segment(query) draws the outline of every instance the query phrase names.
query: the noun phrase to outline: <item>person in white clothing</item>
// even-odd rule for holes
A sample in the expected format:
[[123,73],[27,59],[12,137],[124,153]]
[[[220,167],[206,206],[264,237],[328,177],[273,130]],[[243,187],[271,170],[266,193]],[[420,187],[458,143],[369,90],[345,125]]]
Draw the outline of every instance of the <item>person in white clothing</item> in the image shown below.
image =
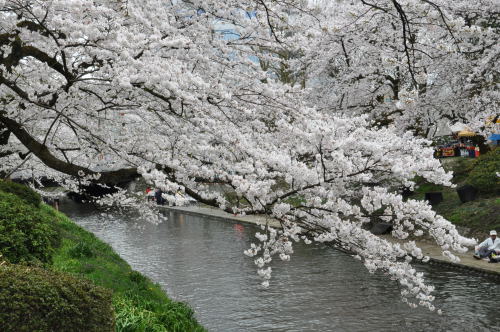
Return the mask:
[[473,256],[474,258],[479,259],[487,257],[491,257],[492,254],[500,254],[500,239],[497,238],[497,233],[495,230],[491,230],[493,231],[490,231],[490,238],[487,239],[481,243],[476,247],[476,251],[474,255]]

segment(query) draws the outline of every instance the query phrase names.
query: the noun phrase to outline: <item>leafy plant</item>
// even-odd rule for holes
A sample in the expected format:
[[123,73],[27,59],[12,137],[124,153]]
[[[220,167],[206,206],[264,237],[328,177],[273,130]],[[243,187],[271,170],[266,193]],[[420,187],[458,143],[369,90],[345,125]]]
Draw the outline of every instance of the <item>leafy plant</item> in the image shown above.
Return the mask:
[[2,265],[0,269],[0,325],[3,331],[14,331],[18,332],[31,331],[114,331],[114,317],[110,291],[95,285],[89,281],[75,278],[69,274],[19,265]]
[[137,271],[131,271],[129,274],[129,276],[130,280],[137,284],[142,285],[140,284],[146,285],[147,281],[147,278],[139,272]]
[[178,332],[191,331],[205,331],[205,329],[198,325],[195,320],[193,310],[183,303],[171,301],[169,302],[159,302],[130,294],[125,294],[122,296],[115,298],[114,303],[116,310],[117,325],[116,330],[120,332],[137,331],[149,331],[153,332],[168,331]]
[[23,200],[27,203],[32,205],[39,208],[41,202],[41,198],[39,194],[34,191],[30,188],[24,185],[9,181],[4,181],[0,180],[0,191],[13,194],[17,196]]
[[0,253],[4,255],[6,259],[13,263],[33,261],[39,261],[45,263],[50,262],[54,248],[60,243],[60,235],[56,227],[54,219],[49,215],[27,203],[26,201],[14,195],[0,191]]
[[93,249],[88,243],[84,242],[79,242],[69,250],[68,253],[70,257],[75,258],[90,257],[94,257],[95,253]]

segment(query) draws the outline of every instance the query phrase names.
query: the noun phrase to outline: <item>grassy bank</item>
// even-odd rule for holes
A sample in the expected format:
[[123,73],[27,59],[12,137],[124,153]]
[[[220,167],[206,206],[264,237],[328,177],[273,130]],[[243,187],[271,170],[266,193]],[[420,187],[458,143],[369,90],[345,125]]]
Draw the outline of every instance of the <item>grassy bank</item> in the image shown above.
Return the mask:
[[[421,181],[415,193],[411,198],[424,199],[425,193],[439,191],[443,193],[443,201],[437,205],[433,207],[435,211],[456,225],[470,229],[473,236],[483,236],[492,229],[500,230],[500,197],[495,190],[495,178],[487,182],[490,187],[488,192],[480,191],[476,200],[464,203],[461,202],[455,188],[444,187]],[[457,157],[441,159],[444,168],[448,171],[452,171],[454,175],[452,181],[458,187],[466,184],[470,184],[470,174],[478,164],[478,159],[473,159]],[[481,182],[472,183],[476,188],[481,189]],[[495,167],[492,171],[500,169]],[[498,191],[498,179],[496,186]]]
[[116,315],[116,331],[206,331],[197,322],[194,317],[194,313],[190,307],[184,303],[173,301],[167,297],[159,285],[153,283],[137,271],[133,271],[127,263],[116,254],[110,246],[104,243],[89,232],[80,227],[63,215],[46,206],[41,207],[47,210],[57,218],[62,237],[62,243],[53,256],[53,269],[66,272],[91,280],[96,284],[112,290],[113,294],[113,303]]
[[[61,213],[44,204],[29,204],[22,199],[24,193],[16,194],[3,192],[0,187],[0,207],[8,204],[9,209],[5,208],[2,212],[7,211],[11,214],[4,216],[0,215],[0,230],[3,230],[0,239],[0,251],[8,262],[11,257],[9,266],[16,267],[30,266],[34,265],[62,276],[66,275],[89,281],[97,286],[111,291],[111,299],[115,317],[115,331],[206,331],[194,318],[194,312],[187,304],[171,300],[160,287],[138,272],[133,270],[111,247],[77,225]],[[30,225],[34,221],[32,214],[41,220],[38,228],[16,227],[20,225]],[[57,238],[57,241],[50,241],[41,235],[48,229],[52,230],[51,237]],[[21,303],[18,307],[30,311],[29,302],[34,302],[28,299],[25,305]],[[30,315],[30,312],[18,312],[15,316]],[[33,237],[28,244],[26,239],[30,239],[30,231],[39,237]],[[54,306],[61,306],[54,300]],[[24,253],[17,255],[16,250]],[[43,239],[43,248],[39,245]],[[11,273],[6,268],[4,273]],[[29,252],[34,250],[35,255]],[[12,217],[17,218],[12,222]],[[43,255],[38,252],[43,251]]]
[[414,198],[420,199],[424,199],[424,193],[430,191],[441,191],[443,194],[443,201],[437,205],[433,207],[435,211],[457,226],[466,227],[470,229],[473,235],[488,232],[492,229],[496,229],[500,230],[500,197],[480,197],[474,201],[463,203],[461,202],[455,189],[447,187],[443,188],[436,186],[431,190],[425,189],[429,186],[424,186],[423,188],[419,188]]

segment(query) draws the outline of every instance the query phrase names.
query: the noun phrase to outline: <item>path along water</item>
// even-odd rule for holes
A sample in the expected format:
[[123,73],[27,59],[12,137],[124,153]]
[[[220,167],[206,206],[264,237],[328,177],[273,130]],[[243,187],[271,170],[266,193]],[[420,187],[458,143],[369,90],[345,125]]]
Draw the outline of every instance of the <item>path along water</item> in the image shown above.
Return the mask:
[[91,209],[82,205],[63,206],[63,211],[77,222],[113,246],[116,251],[136,269],[144,273],[157,282],[175,299],[188,302],[194,309],[198,320],[211,331],[367,331],[500,331],[500,284],[495,280],[442,267],[432,266],[418,266],[436,288],[436,305],[445,312],[440,316],[422,309],[411,309],[401,302],[397,285],[379,274],[369,275],[363,265],[346,254],[321,245],[297,244],[291,262],[274,261],[270,289],[262,290],[253,260],[243,255],[243,250],[247,249],[254,238],[255,226],[167,211],[169,220],[159,225],[138,222],[127,216],[106,219]]

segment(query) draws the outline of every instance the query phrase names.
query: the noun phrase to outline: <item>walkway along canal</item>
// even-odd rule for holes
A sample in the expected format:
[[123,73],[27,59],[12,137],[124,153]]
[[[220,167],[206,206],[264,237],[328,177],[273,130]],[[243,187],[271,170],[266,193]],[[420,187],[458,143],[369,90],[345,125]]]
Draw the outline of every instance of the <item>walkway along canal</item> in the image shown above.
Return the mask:
[[423,309],[411,309],[401,302],[397,285],[379,274],[369,275],[363,265],[346,254],[322,245],[297,244],[291,262],[274,261],[270,289],[262,290],[253,260],[242,254],[253,241],[256,226],[213,218],[190,215],[179,211],[167,211],[169,220],[159,225],[139,224],[127,216],[116,216],[108,221],[89,207],[66,202],[61,209],[78,223],[112,245],[114,249],[136,269],[147,275],[164,287],[172,298],[188,302],[193,308],[200,322],[211,331],[448,331],[487,331],[500,329],[500,313],[497,308],[500,285],[497,280],[440,266],[417,266],[426,273],[428,281],[435,286],[435,305],[444,311],[442,317]]

